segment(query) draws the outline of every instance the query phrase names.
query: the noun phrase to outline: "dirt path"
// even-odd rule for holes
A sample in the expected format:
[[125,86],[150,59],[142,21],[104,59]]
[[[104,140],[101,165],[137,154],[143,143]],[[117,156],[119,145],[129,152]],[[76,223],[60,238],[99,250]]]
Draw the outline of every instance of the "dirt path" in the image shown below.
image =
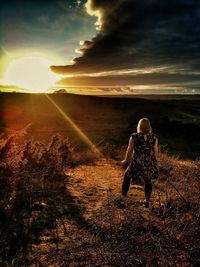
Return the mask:
[[[77,200],[80,205],[84,207],[86,219],[91,218],[94,214],[100,210],[102,206],[108,198],[108,195],[113,197],[111,198],[115,200],[119,198],[121,191],[121,186],[123,178],[124,171],[121,166],[115,161],[111,160],[107,160],[103,158],[94,164],[88,165],[83,165],[76,168],[67,172],[68,177],[69,175],[69,180],[67,184],[68,189],[72,196]],[[143,185],[130,185],[130,189],[128,193],[127,204],[127,209],[131,210],[133,208],[135,212],[136,206],[139,213],[148,213],[148,209],[144,208],[142,204],[144,198]],[[154,201],[155,191],[152,196],[152,200]]]
[[[64,182],[64,188],[59,184],[55,192],[50,192],[44,202],[48,202],[47,206],[42,210],[36,212],[38,218],[41,216],[42,221],[37,219],[37,226],[41,227],[41,224],[50,225],[49,230],[45,226],[43,230],[38,233],[37,241],[32,246],[32,252],[29,259],[31,260],[37,258],[42,266],[62,266],[63,262],[72,262],[72,266],[78,266],[79,262],[85,261],[85,252],[93,254],[94,250],[98,248],[99,244],[95,240],[95,234],[93,226],[100,231],[109,231],[109,220],[112,220],[113,225],[116,225],[113,220],[117,220],[118,225],[126,221],[129,215],[134,217],[134,220],[141,222],[147,226],[152,224],[162,228],[162,223],[158,217],[153,213],[151,208],[155,201],[156,189],[151,200],[150,210],[146,208],[141,204],[144,199],[143,185],[131,185],[128,196],[126,208],[119,208],[115,201],[119,199],[121,191],[121,187],[124,171],[121,165],[116,161],[103,158],[91,164],[82,165],[66,171],[66,178]],[[49,263],[55,260],[55,252],[57,264],[51,265]],[[108,203],[111,203],[110,208],[110,216],[109,211]],[[88,252],[87,246],[92,249]]]
[[[8,256],[10,265],[3,266],[59,267],[102,266],[169,266],[186,267],[188,262],[197,262],[195,253],[197,247],[193,241],[199,230],[197,205],[187,204],[173,187],[179,202],[171,202],[173,206],[161,205],[160,198],[166,204],[165,183],[165,173],[163,168],[160,181],[156,182],[150,202],[150,208],[145,208],[142,204],[144,197],[143,185],[135,184],[130,187],[127,200],[127,207],[121,209],[116,203],[120,196],[124,171],[118,161],[102,158],[94,162],[67,169],[64,175],[56,176],[51,179],[43,179],[42,183],[38,182],[38,177],[33,178],[30,186],[18,196],[17,204],[21,205],[17,223],[13,221],[9,230],[13,235],[10,239],[9,244],[12,254]],[[179,161],[176,165],[183,169],[182,178],[188,173],[188,166],[198,174],[196,166],[191,163]],[[130,264],[124,264],[124,260],[133,262]],[[152,261],[152,265],[145,265],[150,260]],[[140,260],[142,264],[136,265]],[[5,232],[4,238],[8,237]],[[113,259],[116,264],[112,265]],[[25,219],[21,221],[22,215]],[[181,261],[180,265],[175,264]]]
[[[160,264],[148,266],[175,266],[182,267],[187,265],[172,265],[174,259],[170,258],[171,253],[175,253],[177,262],[182,256],[184,261],[189,260],[189,252],[183,247],[179,256],[178,244],[185,244],[180,242],[180,237],[186,232],[180,227],[185,226],[185,220],[178,229],[176,226],[177,223],[172,211],[172,217],[164,217],[159,214],[160,203],[158,198],[164,198],[165,196],[162,190],[159,190],[159,180],[158,187],[154,188],[150,203],[150,208],[146,208],[141,204],[144,199],[143,185],[131,185],[128,195],[126,208],[119,208],[115,201],[120,197],[122,180],[124,172],[121,166],[117,161],[102,158],[94,163],[81,165],[72,169],[68,169],[65,174],[64,183],[58,182],[57,187],[55,182],[55,190],[49,191],[47,197],[43,200],[46,204],[43,210],[36,212],[38,218],[35,223],[37,227],[44,227],[38,233],[36,241],[32,246],[32,251],[28,260],[36,262],[35,258],[40,265],[30,265],[33,266],[50,266],[54,267],[67,266],[112,266],[112,256],[117,261],[121,254],[129,260],[134,259],[143,259],[147,260],[152,257]],[[104,264],[108,259],[109,265]],[[127,250],[132,249],[128,255]],[[170,259],[170,264],[165,263]],[[113,247],[117,250],[113,253]],[[133,249],[139,248],[138,252]],[[147,266],[145,264],[136,266]],[[133,258],[132,256],[133,251],[135,253]],[[164,182],[160,180],[160,185]],[[134,264],[125,266],[135,266]],[[98,258],[98,264],[95,262]],[[129,242],[133,242],[131,246]],[[124,262],[120,258],[120,262]],[[125,245],[126,250],[123,249]]]

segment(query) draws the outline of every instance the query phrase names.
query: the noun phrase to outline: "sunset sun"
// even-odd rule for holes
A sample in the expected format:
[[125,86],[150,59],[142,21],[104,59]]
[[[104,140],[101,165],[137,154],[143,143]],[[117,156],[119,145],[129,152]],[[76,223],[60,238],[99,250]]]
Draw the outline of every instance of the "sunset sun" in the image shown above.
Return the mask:
[[54,86],[55,82],[58,80],[58,76],[51,72],[50,67],[52,63],[50,60],[44,57],[38,56],[25,56],[27,57],[22,57],[15,59],[13,59],[7,67],[4,76],[4,80],[9,84],[25,89],[29,90],[30,92],[39,93],[47,92],[50,87]]

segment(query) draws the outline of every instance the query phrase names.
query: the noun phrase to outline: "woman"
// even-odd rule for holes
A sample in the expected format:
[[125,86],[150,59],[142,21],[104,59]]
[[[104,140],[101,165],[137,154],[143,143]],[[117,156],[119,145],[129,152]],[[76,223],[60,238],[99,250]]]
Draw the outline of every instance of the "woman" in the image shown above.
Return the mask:
[[126,153],[125,158],[122,162],[123,167],[128,166],[125,173],[122,185],[122,191],[121,200],[125,205],[125,200],[130,186],[130,182],[132,178],[142,178],[144,182],[145,199],[144,203],[146,207],[149,207],[149,202],[152,190],[152,179],[157,179],[158,177],[157,163],[158,153],[158,139],[155,134],[152,133],[152,129],[148,118],[143,118],[138,122],[137,129],[137,133],[133,133],[130,138],[128,147]]

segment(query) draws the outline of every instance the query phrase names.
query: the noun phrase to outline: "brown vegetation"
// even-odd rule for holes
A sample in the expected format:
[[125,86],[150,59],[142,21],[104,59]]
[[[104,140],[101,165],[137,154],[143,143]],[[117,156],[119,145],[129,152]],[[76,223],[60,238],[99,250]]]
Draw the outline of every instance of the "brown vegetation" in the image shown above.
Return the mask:
[[161,153],[159,161],[160,179],[156,181],[149,209],[144,208],[141,203],[143,199],[143,189],[138,180],[132,185],[129,193],[127,209],[119,209],[115,203],[119,196],[123,172],[118,160],[123,157],[124,149],[118,149],[108,144],[102,148],[101,157],[92,151],[74,152],[69,140],[57,135],[53,136],[47,143],[26,139],[26,134],[12,135],[0,139],[0,155],[1,159],[0,168],[0,218],[0,266],[7,266],[119,266],[200,266],[199,252],[200,244],[199,236],[200,214],[199,200],[200,178],[200,161],[185,161]]

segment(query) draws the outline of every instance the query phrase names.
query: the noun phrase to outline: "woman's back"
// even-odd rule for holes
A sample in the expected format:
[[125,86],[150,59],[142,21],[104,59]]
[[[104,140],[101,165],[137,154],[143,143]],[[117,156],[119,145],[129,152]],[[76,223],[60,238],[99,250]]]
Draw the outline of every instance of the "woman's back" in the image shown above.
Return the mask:
[[152,133],[146,134],[145,134],[141,132],[139,133],[134,133],[131,135],[133,139],[134,143],[134,151],[136,155],[144,154],[145,155],[153,154],[154,146],[156,139],[156,135]]

